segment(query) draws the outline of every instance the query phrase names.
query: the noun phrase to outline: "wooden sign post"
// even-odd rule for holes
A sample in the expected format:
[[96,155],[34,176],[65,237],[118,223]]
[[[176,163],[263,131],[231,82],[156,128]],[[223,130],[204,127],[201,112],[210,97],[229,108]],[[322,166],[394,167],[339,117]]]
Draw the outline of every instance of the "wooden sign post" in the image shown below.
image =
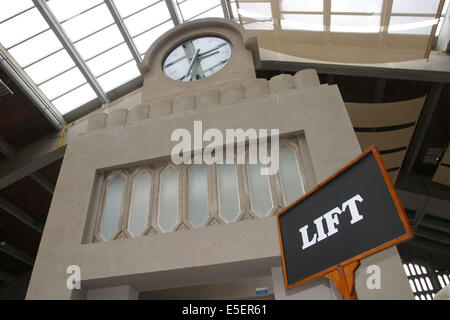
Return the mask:
[[345,300],[356,300],[358,299],[355,288],[355,272],[358,267],[361,263],[358,261],[354,261],[344,266],[338,265],[338,268],[324,275],[325,278],[332,280],[334,284],[337,289],[343,296]]
[[286,290],[320,276],[332,280],[345,299],[357,299],[355,288],[355,271],[363,258],[413,237],[413,232],[387,171],[376,148],[372,146],[336,173],[279,213],[277,217],[280,245],[282,254],[283,270]]

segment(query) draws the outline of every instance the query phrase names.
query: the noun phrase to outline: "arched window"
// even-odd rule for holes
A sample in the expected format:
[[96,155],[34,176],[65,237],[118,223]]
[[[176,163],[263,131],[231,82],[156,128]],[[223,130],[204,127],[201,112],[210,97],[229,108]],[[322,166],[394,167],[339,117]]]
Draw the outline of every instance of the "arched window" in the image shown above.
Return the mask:
[[122,210],[122,205],[124,186],[124,180],[122,176],[118,175],[114,175],[109,178],[106,183],[105,192],[102,215],[99,231],[100,236],[107,241],[112,239],[117,233],[119,228],[120,218]]
[[168,232],[173,230],[178,220],[178,211],[179,203],[178,205],[179,183],[179,171],[169,164],[162,172],[160,176],[160,186],[159,209],[158,223],[161,228],[164,232]]
[[147,171],[143,170],[136,175],[133,180],[131,200],[129,217],[128,224],[128,230],[132,236],[137,237],[141,235],[145,230],[147,228],[150,205],[151,181],[151,175]]
[[240,211],[239,199],[239,195],[237,173],[237,168],[236,164],[221,164],[217,166],[218,194],[219,211],[219,215],[227,222],[234,222],[238,216]]
[[304,191],[303,184],[301,176],[299,164],[297,158],[296,151],[290,147],[281,145],[279,153],[279,169],[283,192],[286,205],[288,205],[304,195]]
[[209,215],[208,206],[208,190],[207,167],[203,164],[195,164],[188,167],[188,218],[191,223],[197,228],[203,226],[207,220]]
[[268,216],[270,212],[273,207],[272,197],[270,188],[269,175],[261,175],[261,171],[262,166],[259,162],[256,164],[247,164],[247,169],[248,179],[250,191],[250,195],[251,205],[253,210],[259,217],[263,217]]

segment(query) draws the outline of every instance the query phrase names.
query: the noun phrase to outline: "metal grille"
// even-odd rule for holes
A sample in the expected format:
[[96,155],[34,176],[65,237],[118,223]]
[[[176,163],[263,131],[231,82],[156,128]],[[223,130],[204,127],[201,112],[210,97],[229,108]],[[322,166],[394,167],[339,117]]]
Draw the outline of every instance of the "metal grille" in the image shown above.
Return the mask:
[[449,284],[450,272],[441,270],[441,271],[431,267],[427,263],[412,262],[408,262],[404,261],[403,266],[404,270],[409,281],[410,286],[416,300],[432,300],[437,292],[438,292],[447,285]]

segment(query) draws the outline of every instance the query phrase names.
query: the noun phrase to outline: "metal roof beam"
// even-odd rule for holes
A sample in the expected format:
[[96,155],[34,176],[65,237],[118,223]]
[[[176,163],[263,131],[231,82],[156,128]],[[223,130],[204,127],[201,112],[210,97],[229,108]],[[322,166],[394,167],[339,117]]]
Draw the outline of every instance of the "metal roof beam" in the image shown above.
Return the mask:
[[12,274],[0,271],[0,280],[1,280],[9,284],[12,284],[16,282],[17,280],[17,278],[13,275]]
[[34,264],[34,259],[30,256],[22,251],[10,245],[6,242],[1,240],[0,245],[0,251],[1,251],[25,263],[31,266],[35,265]]
[[422,111],[418,121],[412,138],[407,152],[405,158],[403,168],[405,173],[410,173],[412,170],[417,158],[421,148],[427,132],[433,115],[436,108],[438,104],[444,85],[443,83],[433,83]]
[[171,17],[174,24],[175,25],[181,24],[180,23],[180,19],[174,6],[172,0],[165,0],[165,2],[167,6]]
[[55,187],[54,183],[49,180],[45,175],[39,172],[35,172],[29,175],[31,176],[31,177],[46,190],[51,194],[53,194]]
[[124,21],[120,15],[117,8],[112,0],[104,0],[104,2],[108,8],[112,16],[124,39],[126,44],[131,52],[134,59],[138,65],[142,62],[141,56],[124,22]]
[[40,233],[42,233],[43,229],[43,227],[36,219],[14,204],[8,200],[2,197],[0,197],[0,207],[11,215],[18,219]]
[[227,2],[227,0],[221,0],[222,9],[224,14],[224,17],[228,19],[231,19],[231,16],[229,12],[229,8]]
[[450,72],[446,70],[438,72],[437,68],[444,60],[446,63],[450,61],[450,57],[442,56],[442,59],[432,59],[436,61],[428,63],[434,67],[426,68],[426,64],[419,63],[421,68],[404,68],[396,67],[392,68],[388,67],[377,67],[362,65],[329,64],[327,63],[282,61],[266,60],[262,59],[260,70],[264,70],[289,71],[296,72],[303,69],[315,69],[318,73],[340,75],[344,75],[360,77],[362,76],[367,77],[391,79],[410,80],[429,82],[450,83]]
[[73,60],[87,81],[99,98],[104,105],[110,102],[108,97],[101,87],[83,59],[63,29],[61,25],[51,11],[47,5],[45,0],[32,0],[36,7],[47,22],[61,43]]
[[16,149],[2,137],[0,137],[0,153],[4,155],[7,159],[11,160],[12,159],[16,156]]
[[56,129],[62,129],[65,123],[62,116],[54,107],[37,86],[4,47],[0,43],[0,64],[2,68],[14,82],[25,94],[32,102],[37,107]]

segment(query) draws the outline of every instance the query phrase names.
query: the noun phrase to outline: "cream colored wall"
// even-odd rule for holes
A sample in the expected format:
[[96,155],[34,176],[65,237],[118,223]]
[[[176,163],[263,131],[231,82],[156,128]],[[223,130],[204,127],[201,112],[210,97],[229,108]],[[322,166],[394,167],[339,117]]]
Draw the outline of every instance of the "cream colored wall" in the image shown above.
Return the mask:
[[[203,129],[216,128],[223,132],[229,128],[278,128],[281,135],[303,132],[305,138],[302,148],[309,157],[313,173],[305,177],[310,185],[315,185],[329,176],[360,154],[361,150],[337,86],[319,86],[316,73],[307,70],[293,77],[286,75],[278,76],[269,81],[250,81],[247,71],[238,76],[229,90],[218,82],[210,89],[218,93],[218,102],[199,106],[196,94],[190,109],[171,108],[179,92],[168,85],[165,97],[157,95],[153,101],[145,94],[149,87],[144,83],[143,99],[151,103],[141,104],[138,93],[128,97],[114,107],[96,113],[74,125],[58,179],[27,294],[27,299],[69,299],[74,296],[66,287],[68,265],[80,265],[82,289],[96,289],[113,286],[130,286],[138,292],[271,275],[271,268],[281,266],[279,242],[275,216],[229,224],[211,226],[202,228],[99,243],[83,243],[85,236],[91,226],[91,207],[97,170],[111,169],[169,156],[174,143],[169,143],[173,129],[186,128],[192,132],[194,120],[203,120]],[[378,254],[371,257],[401,290],[395,294],[384,288],[375,295],[360,285],[366,281],[366,274],[357,275],[358,295],[362,300],[381,295],[400,298],[410,298],[410,294],[403,289],[404,275],[398,256],[394,262]],[[170,101],[170,113],[155,115],[153,102],[161,98]],[[139,116],[127,117],[133,112],[137,112]],[[226,76],[222,83],[229,82]],[[247,52],[247,57],[255,55]],[[243,45],[240,50],[247,50]]]

